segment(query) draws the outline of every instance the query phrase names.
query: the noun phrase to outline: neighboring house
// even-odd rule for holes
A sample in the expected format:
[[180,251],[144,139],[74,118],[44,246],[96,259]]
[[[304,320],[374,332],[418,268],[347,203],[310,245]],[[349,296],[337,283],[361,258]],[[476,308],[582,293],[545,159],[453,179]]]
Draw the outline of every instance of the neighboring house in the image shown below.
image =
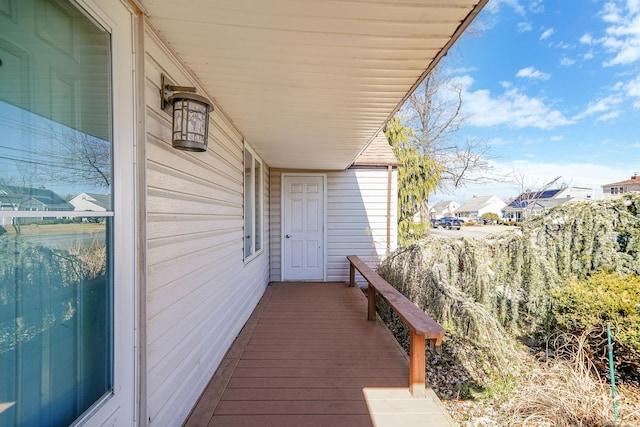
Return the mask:
[[455,210],[455,217],[465,218],[472,220],[479,217],[486,213],[494,213],[500,217],[502,216],[502,210],[506,205],[506,203],[496,196],[473,196],[472,198],[467,200]]
[[[484,6],[487,0],[458,0],[453,7],[445,2],[323,2],[264,0],[247,3],[234,1],[68,0],[2,2],[0,20],[3,60],[0,90],[0,157],[18,159],[23,170],[31,169],[48,189],[61,184],[42,171],[52,167],[77,189],[109,182],[110,201],[99,214],[107,219],[97,242],[106,242],[106,251],[81,251],[76,261],[61,258],[39,259],[37,274],[9,274],[14,257],[0,257],[0,293],[11,300],[0,309],[1,349],[0,425],[41,425],[180,426],[258,304],[270,281],[349,281],[347,254],[359,254],[373,265],[395,246],[396,172],[393,160],[366,162],[385,122],[428,74]],[[207,122],[199,124],[188,137],[172,129],[172,124],[198,124],[192,117],[207,108],[166,110],[162,101],[178,86],[191,86],[214,105]],[[89,280],[69,283],[85,272],[76,266],[101,258],[108,267]],[[172,140],[203,142],[202,132],[209,126],[207,151],[174,150]],[[94,215],[67,204],[63,215],[85,218]],[[33,211],[0,211],[6,219],[34,217]],[[17,261],[34,254],[27,245]],[[69,268],[58,272],[53,266],[64,261]]]
[[[73,207],[60,196],[51,190],[43,188],[32,188],[0,184],[0,211],[18,211],[41,212],[68,212]],[[41,220],[45,218],[60,218],[65,215],[50,214],[44,215],[32,215],[28,217],[33,220]],[[0,225],[10,225],[10,218],[3,216],[0,219]]]
[[527,191],[521,194],[502,209],[503,216],[505,220],[519,222],[524,220],[532,215],[568,202],[589,200],[593,200],[594,192],[592,189],[577,187],[565,187],[567,188],[538,191]]
[[628,180],[622,181],[609,184],[602,185],[603,193],[603,198],[607,199],[616,198],[629,193],[640,193],[640,175],[636,173]]
[[83,211],[104,212],[110,209],[110,195],[97,194],[93,193],[82,193],[70,200],[69,203],[74,206],[74,211]]
[[430,219],[439,219],[443,217],[453,217],[455,212],[460,206],[460,204],[454,201],[439,201],[429,208],[429,215]]

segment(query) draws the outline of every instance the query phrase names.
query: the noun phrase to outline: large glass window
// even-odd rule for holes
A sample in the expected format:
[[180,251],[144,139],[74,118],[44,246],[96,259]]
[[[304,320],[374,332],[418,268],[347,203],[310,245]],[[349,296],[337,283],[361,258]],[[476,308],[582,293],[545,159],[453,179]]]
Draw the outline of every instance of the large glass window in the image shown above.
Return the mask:
[[263,173],[262,162],[249,147],[245,145],[245,154],[244,161],[245,175],[244,196],[245,204],[244,210],[245,220],[245,259],[250,257],[262,250],[262,233],[263,225],[262,221],[263,209]]
[[112,197],[112,145],[110,36],[70,3],[63,0],[22,0],[5,2],[0,16],[0,426],[67,426],[112,389],[113,319],[112,231],[114,219]]

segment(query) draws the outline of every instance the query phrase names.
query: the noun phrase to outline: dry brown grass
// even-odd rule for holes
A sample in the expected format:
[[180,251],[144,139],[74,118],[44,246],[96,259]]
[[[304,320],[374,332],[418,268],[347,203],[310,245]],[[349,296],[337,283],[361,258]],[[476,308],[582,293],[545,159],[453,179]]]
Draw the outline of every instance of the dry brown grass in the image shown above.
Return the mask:
[[[104,223],[71,223],[67,224],[29,224],[20,226],[20,233],[23,235],[51,234],[76,233],[89,233],[93,234],[104,231],[106,227]],[[10,226],[6,226],[5,228],[8,234],[15,234],[15,230]]]
[[520,385],[509,402],[504,407],[499,421],[500,425],[530,427],[571,427],[636,426],[640,425],[640,392],[630,387],[618,387],[616,400],[619,417],[615,421],[611,388],[607,381],[599,376],[598,371],[588,358],[584,346],[585,337],[573,339],[563,336],[564,343],[556,353],[557,357],[535,369]]

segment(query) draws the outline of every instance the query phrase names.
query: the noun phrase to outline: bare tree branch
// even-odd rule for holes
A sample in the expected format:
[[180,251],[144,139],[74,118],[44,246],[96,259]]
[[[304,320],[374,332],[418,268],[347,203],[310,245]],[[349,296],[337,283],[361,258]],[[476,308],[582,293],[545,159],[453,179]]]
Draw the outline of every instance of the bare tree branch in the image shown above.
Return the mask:
[[411,144],[423,154],[440,165],[442,172],[438,186],[440,190],[448,192],[472,183],[507,182],[508,176],[495,174],[491,161],[490,148],[486,142],[468,137],[461,141],[457,135],[466,119],[462,112],[462,88],[457,83],[453,75],[440,63],[409,98],[402,111],[405,125],[413,129]]
[[68,131],[60,131],[52,129],[49,136],[52,142],[49,149],[50,158],[65,160],[60,163],[56,162],[49,170],[50,176],[54,179],[74,184],[80,182],[99,187],[109,188],[111,184],[111,144],[107,141],[83,133]]

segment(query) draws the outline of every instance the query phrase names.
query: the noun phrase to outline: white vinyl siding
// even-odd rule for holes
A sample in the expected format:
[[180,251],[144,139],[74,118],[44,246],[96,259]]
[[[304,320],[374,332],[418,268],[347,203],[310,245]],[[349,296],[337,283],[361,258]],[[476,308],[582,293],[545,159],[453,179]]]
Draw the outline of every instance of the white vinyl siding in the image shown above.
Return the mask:
[[[346,259],[346,255],[356,255],[372,267],[376,267],[387,254],[387,215],[388,201],[387,197],[388,173],[387,168],[374,168],[370,169],[349,169],[343,172],[328,174],[328,221],[328,264],[327,281],[347,281],[349,277],[349,265]],[[391,232],[390,249],[395,250],[397,242],[397,220],[396,173],[394,168],[392,177],[391,206]]]
[[[268,251],[258,254],[252,262],[245,265],[243,261],[243,177],[244,173],[242,138],[217,105],[211,115],[208,150],[202,153],[192,153],[173,149],[171,145],[171,116],[160,110],[159,90],[161,72],[180,85],[198,85],[148,26],[145,30],[145,66],[146,140],[145,186],[146,192],[146,376],[146,417],[151,426],[180,425],[188,414],[262,295],[269,279]],[[268,168],[263,164],[263,197],[268,199]],[[263,229],[262,242],[268,237]]]
[[276,281],[282,280],[282,225],[281,221],[282,213],[281,199],[282,185],[282,177],[281,172],[272,170],[270,177],[270,189],[271,199],[269,203],[270,219],[269,227],[270,231],[270,254],[271,280]]
[[[388,172],[387,168],[365,168],[327,172],[327,281],[347,281],[349,277],[349,267],[346,255],[357,255],[374,268],[387,253],[387,213],[389,207],[391,215],[391,238],[389,242],[390,250],[395,250],[397,243],[397,171],[393,168],[390,207],[387,200]],[[280,256],[280,192],[281,172],[273,170],[271,174],[271,272],[272,280],[281,280]]]

